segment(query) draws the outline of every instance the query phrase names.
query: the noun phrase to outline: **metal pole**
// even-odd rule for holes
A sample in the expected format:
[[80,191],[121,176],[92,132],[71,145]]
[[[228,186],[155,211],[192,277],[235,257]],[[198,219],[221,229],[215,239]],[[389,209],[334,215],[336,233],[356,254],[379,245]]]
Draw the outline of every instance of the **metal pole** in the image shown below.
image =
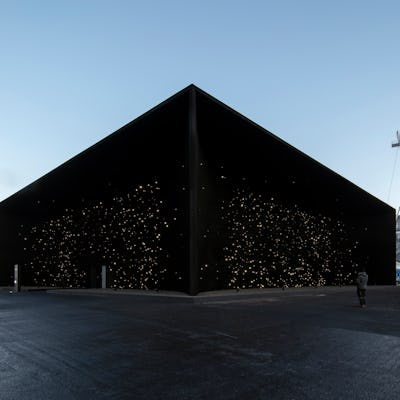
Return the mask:
[[102,270],[101,274],[102,278],[102,282],[101,286],[103,290],[104,289],[107,287],[107,281],[106,277],[107,271],[107,267],[104,265],[102,265]]

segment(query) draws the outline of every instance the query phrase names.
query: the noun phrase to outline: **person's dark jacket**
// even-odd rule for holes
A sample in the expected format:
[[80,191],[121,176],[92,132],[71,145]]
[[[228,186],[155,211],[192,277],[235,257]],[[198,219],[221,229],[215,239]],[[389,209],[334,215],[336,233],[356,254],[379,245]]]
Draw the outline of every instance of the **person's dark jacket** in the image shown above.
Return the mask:
[[364,272],[359,272],[357,276],[356,281],[358,289],[366,289],[367,287],[368,280],[368,276],[366,272],[362,271]]

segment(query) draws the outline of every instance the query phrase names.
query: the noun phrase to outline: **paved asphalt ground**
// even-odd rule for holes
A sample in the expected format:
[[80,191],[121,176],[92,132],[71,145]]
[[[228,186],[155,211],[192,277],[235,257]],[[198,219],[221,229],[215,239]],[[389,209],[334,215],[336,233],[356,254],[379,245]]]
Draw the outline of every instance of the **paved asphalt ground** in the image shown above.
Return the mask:
[[199,297],[156,295],[125,295],[109,291],[64,291],[11,293],[0,289],[0,400],[95,399],[251,399],[386,399],[400,399],[400,287],[370,287],[367,293],[368,308],[358,308],[354,288],[333,288],[248,291],[233,293],[206,294]]

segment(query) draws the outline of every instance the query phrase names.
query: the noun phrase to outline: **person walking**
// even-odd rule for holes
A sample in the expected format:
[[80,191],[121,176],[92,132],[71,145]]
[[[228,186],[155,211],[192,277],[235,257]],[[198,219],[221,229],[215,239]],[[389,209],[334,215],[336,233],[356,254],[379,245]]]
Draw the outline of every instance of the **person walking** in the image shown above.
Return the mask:
[[360,306],[364,308],[365,306],[366,308],[366,292],[368,280],[368,275],[365,270],[366,269],[362,269],[358,274],[356,279],[357,289],[357,294],[359,298]]

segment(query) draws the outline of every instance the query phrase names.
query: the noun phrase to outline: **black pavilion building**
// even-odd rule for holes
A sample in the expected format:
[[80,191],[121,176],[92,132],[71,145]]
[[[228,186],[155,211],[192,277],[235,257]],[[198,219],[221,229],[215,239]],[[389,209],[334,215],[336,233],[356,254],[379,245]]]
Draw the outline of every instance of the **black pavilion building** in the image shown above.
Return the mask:
[[372,284],[395,284],[395,210],[249,120],[196,87],[191,85],[4,201],[0,205],[0,285],[12,285],[14,263],[22,267],[22,285],[48,287],[91,287],[99,285],[101,265],[108,266],[108,287],[176,290],[194,295],[201,291],[235,288],[336,285],[351,285],[358,267],[365,266]]

